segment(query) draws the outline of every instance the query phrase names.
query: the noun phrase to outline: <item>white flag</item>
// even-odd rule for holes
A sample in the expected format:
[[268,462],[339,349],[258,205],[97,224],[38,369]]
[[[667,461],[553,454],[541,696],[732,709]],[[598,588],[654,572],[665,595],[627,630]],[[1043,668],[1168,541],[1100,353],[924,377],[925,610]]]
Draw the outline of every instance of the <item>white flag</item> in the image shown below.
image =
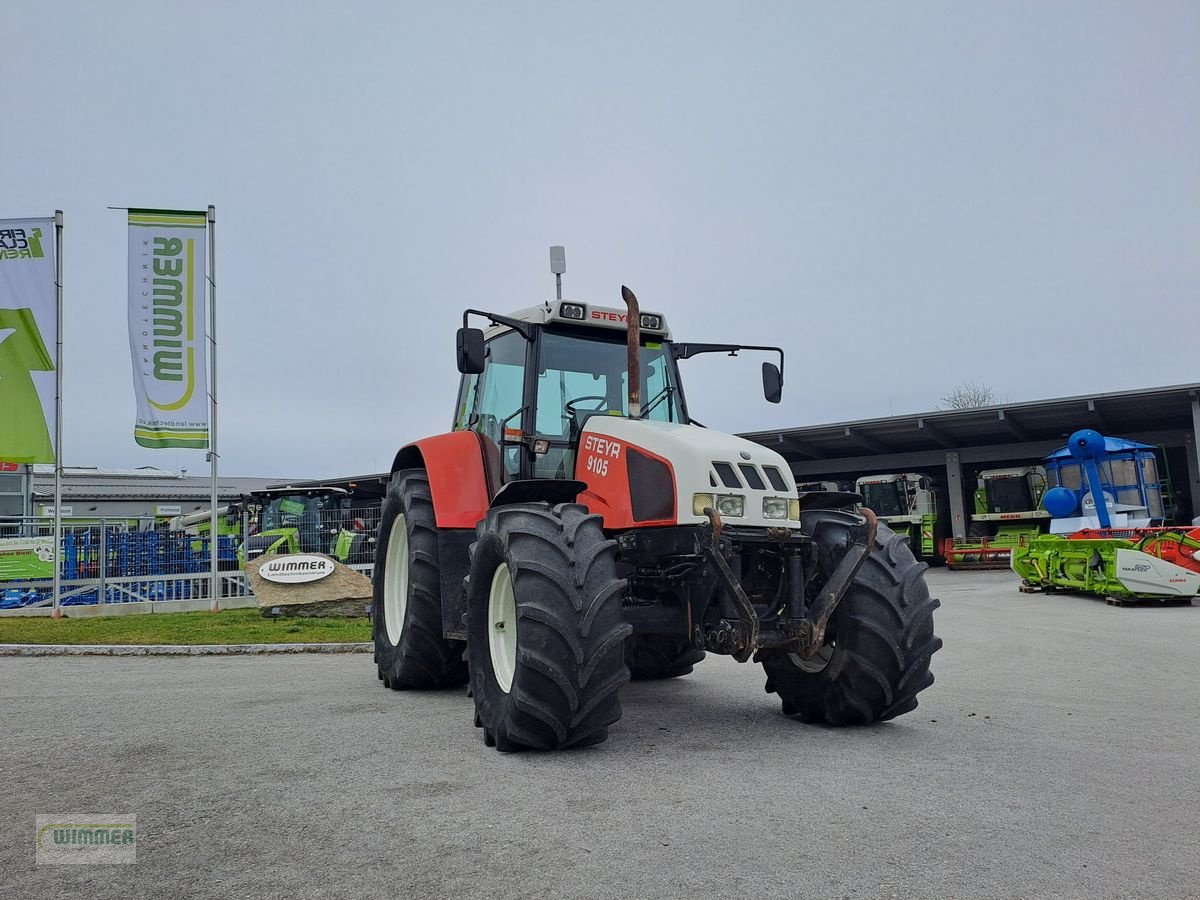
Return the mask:
[[0,462],[53,463],[54,456],[56,364],[57,316],[53,218],[0,219]]
[[134,209],[129,210],[128,300],[129,330],[137,408],[134,436],[138,445],[154,448],[207,448],[209,440],[205,340],[205,301],[206,213]]

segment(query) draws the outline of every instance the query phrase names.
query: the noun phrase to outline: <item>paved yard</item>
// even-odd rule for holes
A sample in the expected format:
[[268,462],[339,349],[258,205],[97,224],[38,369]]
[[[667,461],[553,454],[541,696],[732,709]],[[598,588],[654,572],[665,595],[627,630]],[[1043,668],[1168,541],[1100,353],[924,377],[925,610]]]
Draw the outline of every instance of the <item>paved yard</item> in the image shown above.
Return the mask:
[[[1,659],[0,897],[170,897],[705,897],[1196,896],[1200,891],[1200,607],[1116,609],[1092,598],[1022,596],[1009,573],[931,574],[945,649],[933,658],[937,681],[912,715],[864,730],[805,727],[781,717],[757,667],[712,657],[686,679],[628,687],[624,718],[605,745],[556,755],[503,755],[485,748],[462,693],[389,693],[377,681],[369,657]],[[33,867],[33,816],[69,812],[136,813],[140,836],[135,866]]]

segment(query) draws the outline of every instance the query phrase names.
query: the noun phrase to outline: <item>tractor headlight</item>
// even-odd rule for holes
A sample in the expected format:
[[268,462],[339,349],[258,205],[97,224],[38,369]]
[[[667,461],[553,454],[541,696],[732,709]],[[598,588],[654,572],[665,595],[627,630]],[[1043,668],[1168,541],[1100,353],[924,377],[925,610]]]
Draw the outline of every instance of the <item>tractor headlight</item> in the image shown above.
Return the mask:
[[771,519],[787,519],[789,510],[789,502],[786,498],[770,497],[765,497],[762,502],[762,514],[764,518]]
[[743,517],[745,513],[745,497],[738,495],[718,495],[716,498],[717,510],[722,516],[737,517]]
[[695,516],[703,516],[705,508],[714,508],[721,516],[736,517],[743,517],[745,513],[745,497],[738,495],[715,495],[711,493],[695,493],[693,497],[692,511]]

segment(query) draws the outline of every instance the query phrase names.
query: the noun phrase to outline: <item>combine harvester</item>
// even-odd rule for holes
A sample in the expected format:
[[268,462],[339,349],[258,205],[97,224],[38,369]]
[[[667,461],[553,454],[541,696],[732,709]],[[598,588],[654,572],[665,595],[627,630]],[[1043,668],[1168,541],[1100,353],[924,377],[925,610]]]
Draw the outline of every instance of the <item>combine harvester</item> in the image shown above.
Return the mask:
[[979,471],[973,497],[974,508],[966,539],[946,538],[942,544],[942,553],[948,567],[954,569],[1001,569],[1010,567],[1012,548],[1024,546],[1043,532],[1051,514],[1041,505],[1047,486],[1046,468],[1040,466],[1023,466]]
[[1163,527],[1163,499],[1153,447],[1119,438],[1106,438],[1089,429],[1073,433],[1067,445],[1046,459],[1047,474],[1054,485],[1045,495],[1044,505],[1052,516],[1051,532],[1012,549],[1011,568],[1023,578],[1021,591],[1028,592],[1064,589],[1101,595],[1117,606],[1129,600],[1185,600],[1200,593],[1200,528],[1187,526],[1177,528]]
[[855,481],[855,492],[863,497],[863,506],[870,509],[897,534],[908,537],[913,554],[917,559],[933,563],[938,561],[939,523],[937,496],[929,477],[915,473],[895,473],[860,477]]

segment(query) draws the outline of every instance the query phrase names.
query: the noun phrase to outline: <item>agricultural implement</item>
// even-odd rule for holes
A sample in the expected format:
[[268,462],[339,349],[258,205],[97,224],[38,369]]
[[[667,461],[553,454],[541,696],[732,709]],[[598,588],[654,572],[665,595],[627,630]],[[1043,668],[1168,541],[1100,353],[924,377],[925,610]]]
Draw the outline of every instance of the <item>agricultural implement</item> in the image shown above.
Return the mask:
[[257,491],[244,497],[243,501],[249,510],[250,530],[239,551],[239,557],[243,564],[265,554],[321,553],[330,555],[341,562],[350,564],[370,562],[373,552],[374,537],[354,515],[348,491],[342,488],[325,486],[305,489],[290,487]]
[[1164,600],[1190,598],[1200,592],[1200,527],[1162,528],[1163,499],[1153,447],[1117,438],[1106,438],[1089,429],[1072,434],[1067,446],[1045,460],[1052,487],[1045,495],[1044,505],[1053,517],[1050,534],[1038,536],[1012,551],[1011,567],[1022,577],[1022,591],[1072,590],[1101,595],[1116,600],[1153,599]]
[[[778,403],[783,387],[783,351],[775,347],[675,342],[662,315],[641,310],[632,291],[622,287],[624,310],[559,299],[508,315],[467,309],[457,336],[457,367],[462,374],[453,431],[407,444],[396,454],[379,527],[374,575],[373,629],[378,676],[391,689],[436,689],[469,683],[476,721],[486,744],[502,751],[578,747],[603,741],[621,715],[620,692],[627,680],[685,676],[709,651],[762,665],[766,690],[779,696],[784,714],[806,722],[848,725],[887,720],[916,708],[917,694],[933,682],[929,660],[942,643],[933,633],[934,601],[906,542],[844,492],[799,494],[785,460],[771,449],[691,422],[676,363],[702,353],[767,352],[779,358],[762,364],[764,397]],[[486,331],[470,326],[472,316],[490,322]],[[560,274],[566,263],[552,252],[554,272]]]

